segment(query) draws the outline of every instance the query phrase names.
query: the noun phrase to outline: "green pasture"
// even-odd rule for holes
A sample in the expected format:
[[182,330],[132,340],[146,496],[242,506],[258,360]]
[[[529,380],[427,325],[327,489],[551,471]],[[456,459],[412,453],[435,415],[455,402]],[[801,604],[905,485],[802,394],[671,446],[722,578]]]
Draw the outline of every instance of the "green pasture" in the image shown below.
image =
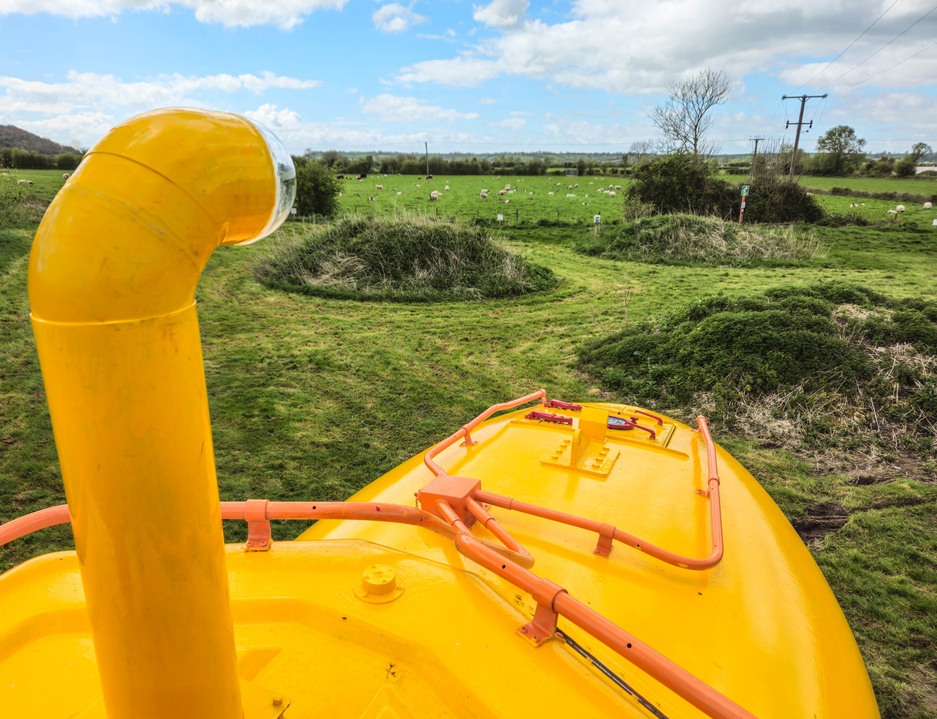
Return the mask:
[[[836,177],[802,176],[796,179],[803,187],[829,191],[835,187],[846,188],[862,192],[885,192],[921,194],[930,196],[937,193],[937,179],[889,178],[861,177]],[[743,184],[748,182],[749,175],[723,175],[722,178],[730,182]]]
[[[613,232],[622,201],[596,192],[621,178],[422,177],[376,176],[344,182],[343,212],[380,215],[416,213],[447,219],[506,221],[491,228],[505,247],[554,271],[563,280],[556,289],[518,299],[414,304],[349,301],[285,293],[261,286],[251,271],[271,250],[277,236],[254,245],[219,249],[211,259],[197,291],[220,489],[223,499],[339,500],[449,434],[491,404],[545,387],[550,395],[568,400],[629,399],[607,393],[577,367],[576,351],[583,343],[719,292],[739,296],[782,285],[804,285],[826,280],[853,282],[897,297],[937,297],[937,233],[922,210],[881,226],[815,227],[825,256],[798,268],[665,266],[603,259],[573,253],[570,244],[590,233]],[[792,519],[819,503],[837,503],[849,515],[844,525],[811,547],[856,634],[885,717],[924,718],[937,713],[937,465],[907,462],[896,454],[887,480],[863,484],[785,449],[728,435],[716,424],[713,435],[748,467]],[[34,224],[0,232],[0,522],[65,501],[28,313],[25,276]],[[68,528],[41,531],[0,550],[0,568],[5,569],[36,554],[71,546]],[[35,180],[30,192],[46,202],[62,184],[61,171],[20,171],[17,175]],[[304,528],[297,522],[275,527],[278,539],[293,538]],[[231,541],[245,537],[244,526],[229,522],[225,532]],[[498,199],[497,191],[508,184],[518,192]],[[846,201],[850,198],[821,196],[822,203]],[[433,188],[441,193],[437,203],[427,200]],[[593,214],[602,214],[602,226],[592,226]],[[487,202],[478,196],[484,186],[491,191]]]
[[[497,223],[499,213],[505,224],[527,224],[539,221],[592,224],[594,215],[600,215],[605,223],[621,217],[622,190],[614,190],[615,186],[624,187],[625,179],[596,176],[574,177],[541,176],[537,177],[497,176],[436,176],[431,180],[415,176],[373,174],[362,180],[346,179],[340,205],[343,212],[367,215],[419,214],[442,219],[475,220]],[[431,202],[429,195],[434,190],[439,192],[439,199]],[[488,199],[481,198],[481,189],[489,189]],[[502,196],[497,194],[508,185],[512,189]],[[617,197],[598,191],[611,189]]]

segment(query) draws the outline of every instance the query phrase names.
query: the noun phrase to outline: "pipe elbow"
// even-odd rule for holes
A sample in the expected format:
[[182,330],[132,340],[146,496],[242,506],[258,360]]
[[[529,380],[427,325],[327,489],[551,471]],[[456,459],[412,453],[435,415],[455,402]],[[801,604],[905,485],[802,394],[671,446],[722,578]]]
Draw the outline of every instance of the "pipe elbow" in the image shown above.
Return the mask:
[[138,320],[172,313],[191,306],[200,274],[212,252],[220,245],[249,243],[270,233],[286,218],[295,196],[295,171],[288,153],[274,136],[238,115],[187,109],[162,109],[139,115],[114,128],[92,149],[47,210],[34,239],[29,266],[29,297],[33,319],[50,322],[93,323]]

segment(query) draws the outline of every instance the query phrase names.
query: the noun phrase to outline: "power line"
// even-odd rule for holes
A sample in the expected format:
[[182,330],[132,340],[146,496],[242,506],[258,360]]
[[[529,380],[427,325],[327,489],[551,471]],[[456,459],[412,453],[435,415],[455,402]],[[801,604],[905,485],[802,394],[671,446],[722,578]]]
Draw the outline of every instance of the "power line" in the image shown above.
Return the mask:
[[937,45],[937,41],[934,42],[921,50],[887,68],[845,88],[843,89],[848,90],[889,71],[909,60]]
[[822,69],[807,81],[800,86],[798,90],[804,87],[810,83],[824,72],[844,54],[852,47],[873,27],[877,24],[879,20],[895,6],[899,0],[895,0],[887,9],[878,16],[875,21],[871,24],[857,37],[842,51]]
[[824,89],[837,82],[844,77],[883,50],[918,24],[931,14],[937,10],[937,6],[935,6],[904,30],[879,48],[860,62],[832,81],[818,89]]

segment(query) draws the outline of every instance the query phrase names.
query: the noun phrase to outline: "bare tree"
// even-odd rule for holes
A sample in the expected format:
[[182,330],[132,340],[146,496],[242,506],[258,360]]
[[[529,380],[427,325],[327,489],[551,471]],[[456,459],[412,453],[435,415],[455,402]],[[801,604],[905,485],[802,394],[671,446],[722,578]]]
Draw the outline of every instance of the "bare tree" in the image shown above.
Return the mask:
[[672,151],[689,152],[696,156],[713,154],[715,145],[705,142],[704,137],[714,121],[710,113],[713,108],[725,102],[729,92],[729,81],[723,72],[706,68],[691,77],[672,83],[669,88],[669,100],[664,104],[656,107],[651,116],[653,123],[662,132],[665,145]]

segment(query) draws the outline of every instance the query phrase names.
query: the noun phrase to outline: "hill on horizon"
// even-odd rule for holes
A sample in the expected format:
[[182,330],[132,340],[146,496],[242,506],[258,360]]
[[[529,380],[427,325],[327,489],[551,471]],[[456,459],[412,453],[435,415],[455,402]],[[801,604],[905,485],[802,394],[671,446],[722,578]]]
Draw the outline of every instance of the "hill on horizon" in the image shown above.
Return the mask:
[[80,150],[67,146],[62,145],[12,125],[0,125],[0,147],[17,148],[52,156],[64,153],[74,153],[81,154]]

